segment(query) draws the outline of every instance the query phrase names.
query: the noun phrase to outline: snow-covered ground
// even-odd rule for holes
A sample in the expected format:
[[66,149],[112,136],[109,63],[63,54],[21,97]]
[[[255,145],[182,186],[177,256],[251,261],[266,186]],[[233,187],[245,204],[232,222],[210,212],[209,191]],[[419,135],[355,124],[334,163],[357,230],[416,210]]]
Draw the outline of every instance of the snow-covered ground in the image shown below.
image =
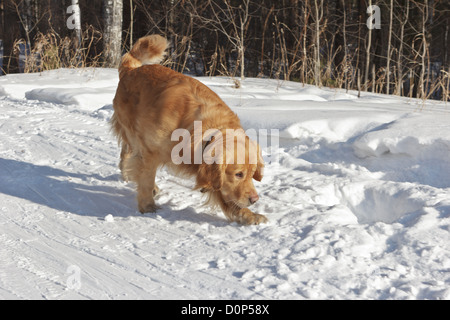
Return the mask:
[[134,185],[121,181],[117,166],[119,149],[107,123],[113,113],[111,103],[118,80],[117,70],[105,69],[72,70],[63,69],[39,74],[11,75],[0,77],[0,298],[7,299],[410,299],[450,299],[450,106],[441,103],[365,93],[358,99],[355,93],[264,79],[246,79],[237,90],[232,80],[224,78],[199,78],[223,98],[240,117],[245,128],[279,130],[279,147],[263,150],[267,164],[263,181],[255,183],[261,198],[252,208],[270,218],[267,225],[243,226],[227,222],[222,214],[204,207],[201,193],[192,191],[193,181],[180,179],[165,172],[156,178],[162,192],[157,201],[161,208],[156,214],[141,215],[136,208]]

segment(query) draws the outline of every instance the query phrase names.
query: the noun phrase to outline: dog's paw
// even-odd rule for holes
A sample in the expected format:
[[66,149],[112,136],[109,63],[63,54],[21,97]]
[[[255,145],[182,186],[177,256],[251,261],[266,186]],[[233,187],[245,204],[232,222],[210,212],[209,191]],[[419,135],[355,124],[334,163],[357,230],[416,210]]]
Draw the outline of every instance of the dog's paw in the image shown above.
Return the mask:
[[267,223],[268,219],[263,215],[254,213],[250,210],[247,208],[242,208],[244,209],[240,209],[238,214],[237,221],[238,222],[242,224],[249,225],[257,225],[263,223]]
[[263,223],[267,223],[268,221],[267,217],[263,215],[255,213],[249,224],[257,225]]
[[155,213],[159,208],[156,204],[152,203],[148,203],[150,204],[143,205],[139,204],[139,212],[143,214],[146,213]]

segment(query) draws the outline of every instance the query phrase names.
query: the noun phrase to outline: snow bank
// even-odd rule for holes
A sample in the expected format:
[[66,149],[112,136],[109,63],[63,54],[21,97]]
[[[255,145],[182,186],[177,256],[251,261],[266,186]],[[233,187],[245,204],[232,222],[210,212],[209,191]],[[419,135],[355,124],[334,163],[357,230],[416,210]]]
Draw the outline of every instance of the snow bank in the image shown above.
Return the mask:
[[252,208],[270,218],[268,224],[246,227],[226,222],[222,214],[203,206],[202,194],[192,191],[193,181],[180,179],[163,170],[156,179],[162,191],[157,201],[161,208],[156,214],[141,216],[136,209],[134,185],[121,182],[117,166],[119,150],[107,124],[113,112],[111,103],[118,80],[116,69],[63,69],[37,74],[0,76],[0,241],[0,298],[43,299],[137,299],[367,299],[450,299],[450,109],[445,104],[365,93],[358,99],[356,93],[265,79],[245,79],[238,90],[229,78],[198,78],[221,96],[239,116],[245,129],[264,129],[277,144],[263,150],[267,164],[263,181],[255,183],[261,198]]
[[65,105],[77,105],[78,109],[89,111],[94,111],[100,107],[112,101],[118,83],[117,70],[111,69],[59,69],[32,74],[27,74],[25,78],[23,74],[17,74],[9,75],[0,80],[0,94],[19,99],[26,98],[26,99]]

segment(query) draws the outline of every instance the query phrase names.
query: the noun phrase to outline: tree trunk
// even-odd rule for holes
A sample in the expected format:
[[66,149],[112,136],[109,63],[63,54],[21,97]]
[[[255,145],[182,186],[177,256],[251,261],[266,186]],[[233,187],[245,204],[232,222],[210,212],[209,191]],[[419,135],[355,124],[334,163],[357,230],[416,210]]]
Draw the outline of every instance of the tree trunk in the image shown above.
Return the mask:
[[320,57],[320,20],[322,19],[323,15],[323,0],[320,0],[320,8],[319,5],[318,0],[314,0],[315,6],[315,44],[316,48],[315,53],[315,85],[321,87],[321,82]]
[[80,11],[79,2],[78,0],[71,0],[71,7],[69,11],[71,11],[72,15],[69,27],[75,30],[76,35],[78,42],[78,49],[81,45],[81,15]]
[[[368,87],[368,79],[371,57],[371,52],[372,32],[372,27],[370,27],[368,31],[368,38],[366,46],[366,57],[365,72],[364,87],[364,91],[367,91]],[[372,7],[372,0],[369,0],[369,7]],[[371,79],[374,81],[375,81],[375,79]]]
[[21,11],[23,22],[23,26],[24,28],[27,45],[28,48],[25,50],[29,50],[31,46],[30,33],[32,28],[32,9],[31,0],[26,0],[23,2],[21,2],[22,6]]
[[346,92],[348,92],[348,72],[350,68],[349,67],[349,58],[348,54],[347,37],[346,28],[347,22],[347,16],[345,4],[345,0],[342,0],[343,16],[343,32],[344,52],[344,72],[345,84]]
[[403,21],[401,21],[400,40],[398,52],[397,69],[398,76],[397,77],[397,82],[395,92],[396,95],[402,95],[403,81],[403,68],[402,64],[403,54],[403,50],[404,34],[405,26],[408,20],[409,16],[409,1],[407,1],[406,4],[406,8],[405,15]]
[[422,34],[421,32],[422,40],[422,45],[421,64],[421,68],[419,82],[418,98],[425,99],[426,95],[425,84],[425,79],[424,79],[426,71],[426,66],[425,61],[426,63],[427,47],[428,47],[427,36],[426,24],[428,19],[428,0],[424,0],[424,6],[422,14]]
[[302,47],[303,51],[302,60],[302,71],[301,71],[303,87],[307,81],[307,37],[309,13],[309,5],[308,0],[305,0],[304,4],[303,13],[304,13],[303,20],[303,24],[302,39],[303,43]]
[[247,25],[249,18],[249,10],[250,0],[245,0],[244,2],[243,0],[243,5],[239,6],[240,11],[239,9],[240,36],[238,36],[239,39],[238,44],[239,42],[238,54],[239,52],[239,58],[241,63],[240,68],[240,72],[241,80],[243,80],[245,76],[245,33],[247,26]]
[[103,39],[104,48],[103,49],[105,67],[115,68],[119,65],[122,53],[121,51],[122,47],[122,24],[123,0],[103,0],[103,17],[105,25]]
[[129,43],[130,49],[132,48],[133,44],[133,37],[134,19],[134,9],[133,0],[130,0],[130,26]]
[[391,51],[392,32],[393,20],[393,12],[394,8],[393,4],[393,0],[390,0],[390,17],[389,28],[388,43],[387,56],[386,75],[387,84],[386,87],[386,93],[390,95],[390,71]]

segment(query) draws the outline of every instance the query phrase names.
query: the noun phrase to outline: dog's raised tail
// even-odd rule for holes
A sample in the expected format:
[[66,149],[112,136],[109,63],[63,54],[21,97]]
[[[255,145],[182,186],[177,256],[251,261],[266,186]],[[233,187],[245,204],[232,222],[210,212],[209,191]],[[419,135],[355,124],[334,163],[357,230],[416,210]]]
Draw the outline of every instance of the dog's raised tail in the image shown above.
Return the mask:
[[168,45],[168,41],[164,37],[157,35],[150,35],[141,38],[135,43],[129,53],[125,54],[122,58],[121,62],[119,66],[119,80],[123,77],[125,73],[146,64],[157,64],[163,59],[165,55],[165,51]]

